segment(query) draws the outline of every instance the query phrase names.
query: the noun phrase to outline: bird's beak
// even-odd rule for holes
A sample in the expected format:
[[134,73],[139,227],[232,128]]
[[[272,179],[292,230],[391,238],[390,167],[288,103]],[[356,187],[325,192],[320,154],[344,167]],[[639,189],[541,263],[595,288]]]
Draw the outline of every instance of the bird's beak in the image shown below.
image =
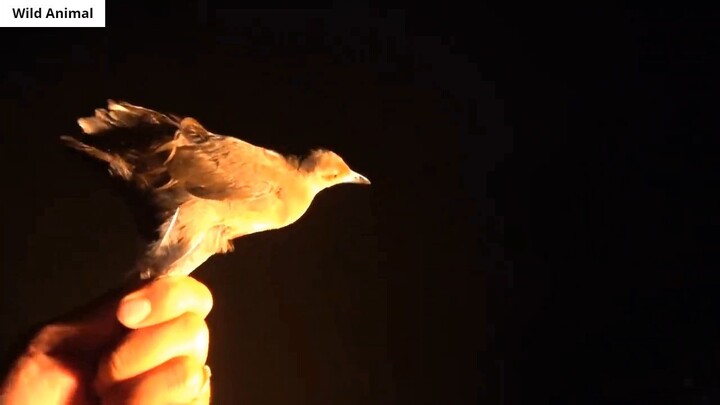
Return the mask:
[[365,184],[371,184],[370,180],[364,176],[358,173],[354,172],[350,172],[350,174],[346,177],[345,181],[346,183]]

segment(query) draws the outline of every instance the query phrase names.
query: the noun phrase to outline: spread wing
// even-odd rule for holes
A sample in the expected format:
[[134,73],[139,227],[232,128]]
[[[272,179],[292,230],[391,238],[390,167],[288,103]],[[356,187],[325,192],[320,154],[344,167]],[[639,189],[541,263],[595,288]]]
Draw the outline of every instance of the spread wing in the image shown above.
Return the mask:
[[289,162],[281,155],[235,138],[211,133],[193,118],[180,118],[126,103],[109,100],[107,109],[96,109],[95,116],[78,119],[85,134],[82,138],[61,137],[72,147],[108,163],[112,172],[139,187],[150,192],[163,209],[171,213],[174,208],[189,197],[209,199],[257,199],[276,191],[277,187],[272,180],[272,173]]

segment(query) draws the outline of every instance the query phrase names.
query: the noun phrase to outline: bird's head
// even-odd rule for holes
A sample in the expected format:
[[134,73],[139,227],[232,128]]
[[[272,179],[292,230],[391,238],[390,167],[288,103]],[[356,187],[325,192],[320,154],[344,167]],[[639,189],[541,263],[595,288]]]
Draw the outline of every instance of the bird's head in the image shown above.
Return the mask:
[[321,149],[314,151],[301,162],[301,169],[307,173],[309,177],[317,186],[320,190],[343,183],[370,184],[370,181],[364,176],[353,171],[344,161],[340,156],[331,151]]

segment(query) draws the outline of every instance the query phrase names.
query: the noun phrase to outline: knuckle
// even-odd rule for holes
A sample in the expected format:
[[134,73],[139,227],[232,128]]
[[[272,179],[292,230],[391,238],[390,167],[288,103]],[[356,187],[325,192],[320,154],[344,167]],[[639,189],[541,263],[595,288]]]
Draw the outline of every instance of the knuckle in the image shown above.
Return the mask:
[[187,354],[195,358],[199,361],[203,363],[205,362],[207,355],[209,343],[209,329],[204,319],[196,314],[188,313],[181,317],[181,327],[186,332],[188,346],[185,346],[188,351]]
[[185,309],[182,304],[185,302],[184,297],[186,293],[184,288],[178,288],[176,283],[175,285],[164,288],[163,295],[164,295],[163,299],[167,302],[169,306],[178,309]]
[[167,372],[167,388],[173,390],[177,390],[179,389],[184,390],[190,387],[193,383],[193,378],[197,373],[195,363],[188,357],[181,357],[173,361]]
[[122,351],[116,351],[111,352],[107,358],[106,365],[107,363],[107,373],[110,380],[115,381],[122,379],[126,365],[125,357]]
[[64,332],[61,326],[53,324],[43,326],[33,338],[28,346],[31,352],[44,352],[49,350],[59,339]]
[[59,325],[55,324],[44,325],[38,332],[37,335],[40,336],[44,337],[53,336],[57,335],[61,328]]
[[179,326],[180,329],[187,331],[195,336],[199,334],[205,333],[208,329],[204,319],[197,314],[191,312],[187,312],[178,318]]
[[184,288],[182,292],[185,296],[192,295],[196,298],[192,301],[198,302],[203,309],[209,304],[212,305],[212,295],[208,287],[202,283],[195,279],[190,277],[186,277],[186,281],[184,284]]
[[174,280],[173,284],[167,286],[164,292],[166,297],[165,301],[171,303],[170,305],[174,307],[179,311],[186,311],[195,312],[205,317],[212,307],[213,303],[212,295],[208,287],[193,278],[187,277],[172,277]]
[[172,295],[181,283],[180,277],[162,277],[156,280],[155,280],[151,288],[155,289],[162,295]]
[[207,315],[213,308],[214,302],[212,294],[209,288],[203,284],[199,285],[201,293],[200,293],[203,315]]

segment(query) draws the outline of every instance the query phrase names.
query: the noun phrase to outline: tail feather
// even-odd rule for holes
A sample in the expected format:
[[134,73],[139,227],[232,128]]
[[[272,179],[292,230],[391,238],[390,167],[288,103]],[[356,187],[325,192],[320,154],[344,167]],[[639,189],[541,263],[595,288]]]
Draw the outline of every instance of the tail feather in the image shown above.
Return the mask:
[[73,137],[67,136],[61,136],[60,138],[70,147],[79,151],[87,154],[97,159],[102,160],[108,163],[112,174],[119,176],[127,180],[131,179],[133,171],[133,166],[117,155],[105,152],[81,142]]

